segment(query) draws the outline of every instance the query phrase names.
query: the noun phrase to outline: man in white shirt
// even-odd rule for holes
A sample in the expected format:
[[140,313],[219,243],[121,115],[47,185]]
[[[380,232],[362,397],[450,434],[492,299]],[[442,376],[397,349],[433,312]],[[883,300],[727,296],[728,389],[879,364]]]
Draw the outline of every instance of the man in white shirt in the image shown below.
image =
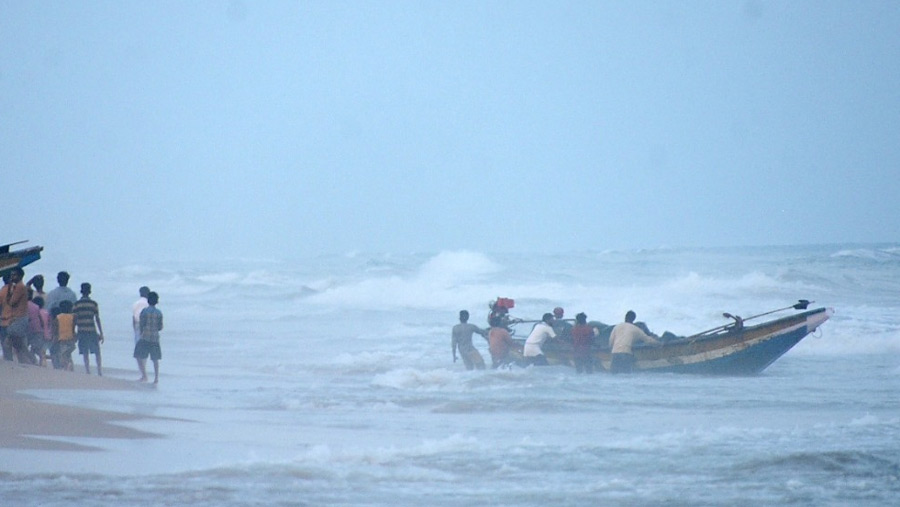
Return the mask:
[[145,308],[149,307],[148,297],[150,290],[147,286],[142,286],[139,290],[140,297],[133,305],[133,324],[135,345],[141,338],[140,323],[140,314]]
[[69,273],[62,271],[57,274],[57,279],[59,286],[48,293],[45,300],[45,309],[46,307],[52,316],[54,311],[58,309],[60,303],[65,300],[70,302],[74,305],[78,298],[74,291],[67,287],[70,277]]
[[644,342],[659,345],[659,341],[648,335],[634,324],[636,313],[630,310],[625,314],[625,322],[616,325],[612,331],[609,340],[612,356],[610,369],[611,373],[629,373],[632,371],[634,362],[633,349],[634,342]]
[[538,323],[534,328],[526,340],[523,350],[523,355],[528,363],[538,366],[547,365],[548,363],[543,353],[541,346],[549,339],[557,338],[552,326],[553,316],[551,313],[545,313],[542,318],[542,322]]

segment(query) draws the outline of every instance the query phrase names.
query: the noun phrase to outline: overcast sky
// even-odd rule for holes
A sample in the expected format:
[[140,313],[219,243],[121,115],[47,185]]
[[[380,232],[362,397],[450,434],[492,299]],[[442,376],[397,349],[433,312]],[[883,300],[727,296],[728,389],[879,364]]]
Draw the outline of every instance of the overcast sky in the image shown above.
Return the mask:
[[96,256],[132,262],[151,258],[288,257],[350,252],[433,252],[462,249],[490,252],[899,241],[900,225],[900,3],[864,1],[623,2],[377,1],[266,2],[234,1],[0,1],[0,164],[4,186],[2,242],[27,239],[77,260]]

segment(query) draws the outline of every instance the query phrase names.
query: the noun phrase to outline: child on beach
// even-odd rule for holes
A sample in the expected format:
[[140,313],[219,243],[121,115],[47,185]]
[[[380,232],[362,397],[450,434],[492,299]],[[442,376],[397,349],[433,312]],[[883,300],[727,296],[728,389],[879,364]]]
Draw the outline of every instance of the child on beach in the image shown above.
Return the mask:
[[72,312],[72,303],[66,300],[59,303],[59,312],[52,320],[53,339],[54,343],[51,350],[52,354],[54,368],[72,371],[73,367],[72,354],[75,349],[75,330],[74,315]]
[[47,358],[46,353],[47,344],[46,340],[47,330],[50,324],[46,311],[43,309],[44,303],[43,297],[38,296],[31,299],[28,304],[29,320],[29,344],[32,355],[36,356],[39,366],[46,366],[46,362]]
[[40,317],[43,323],[44,335],[43,339],[44,345],[44,361],[41,366],[46,366],[48,361],[51,357],[48,350],[53,342],[52,322],[50,313],[46,307],[43,297],[39,297],[34,299],[40,305]]

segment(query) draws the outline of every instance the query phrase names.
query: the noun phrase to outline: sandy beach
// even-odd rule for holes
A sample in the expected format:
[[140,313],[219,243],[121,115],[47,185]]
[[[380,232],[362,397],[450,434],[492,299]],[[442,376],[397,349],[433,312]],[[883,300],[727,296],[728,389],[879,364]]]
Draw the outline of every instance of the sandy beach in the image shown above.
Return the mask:
[[36,400],[21,391],[44,389],[76,389],[121,390],[143,388],[134,382],[121,379],[84,374],[76,364],[76,371],[70,372],[0,360],[0,447],[16,449],[90,451],[98,448],[56,440],[52,437],[85,437],[131,439],[160,437],[158,435],[129,428],[114,423],[118,421],[138,420],[137,416],[106,411],[51,404]]

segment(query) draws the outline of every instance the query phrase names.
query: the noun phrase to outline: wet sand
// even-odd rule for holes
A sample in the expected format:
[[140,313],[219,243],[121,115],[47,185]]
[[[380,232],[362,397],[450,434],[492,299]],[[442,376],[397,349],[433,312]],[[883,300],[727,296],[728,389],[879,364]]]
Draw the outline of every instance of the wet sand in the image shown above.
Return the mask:
[[114,438],[123,439],[158,438],[157,434],[140,431],[112,423],[142,419],[134,415],[53,404],[39,401],[21,391],[28,390],[53,389],[81,389],[114,390],[142,389],[142,386],[133,381],[84,374],[77,364],[74,372],[63,371],[0,360],[0,447],[18,449],[80,451],[98,450],[98,448],[52,439],[56,436],[64,437]]

